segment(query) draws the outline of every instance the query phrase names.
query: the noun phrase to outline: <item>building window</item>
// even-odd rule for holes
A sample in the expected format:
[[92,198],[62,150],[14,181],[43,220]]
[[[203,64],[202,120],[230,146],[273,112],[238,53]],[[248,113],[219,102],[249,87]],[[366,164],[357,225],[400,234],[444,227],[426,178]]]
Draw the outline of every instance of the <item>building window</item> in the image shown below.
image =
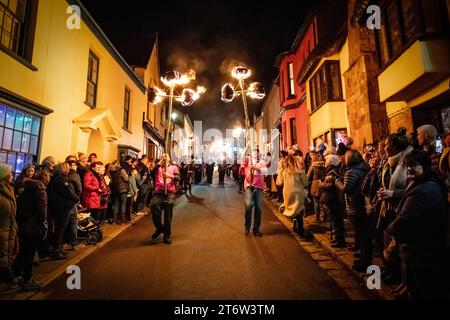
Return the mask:
[[447,0],[387,0],[382,7],[382,26],[380,30],[377,30],[376,34],[378,49],[379,63],[381,67],[396,59],[406,48],[418,39],[436,35],[445,35],[448,29],[449,23]]
[[15,58],[21,58],[30,63],[32,59],[33,46],[38,4],[38,0],[0,0],[0,48],[8,54]]
[[295,88],[294,71],[293,64],[294,63],[290,62],[288,64],[288,78],[289,94],[289,98],[291,98],[295,96]]
[[282,124],[282,133],[283,147],[286,148],[287,148],[288,144],[286,140],[287,139],[286,128],[286,123],[285,120]]
[[331,101],[342,101],[343,99],[341,79],[340,66],[339,61],[331,60],[327,60],[317,71],[310,80],[310,85],[311,107],[312,111],[316,110],[325,103]]
[[125,88],[124,101],[124,111],[123,124],[123,128],[129,130],[130,128],[130,105],[131,93],[129,89],[127,88]]
[[291,118],[290,121],[290,131],[291,141],[291,145],[296,145],[297,143],[297,134],[296,123],[295,118]]
[[12,167],[15,176],[19,175],[23,169],[27,164],[36,163],[37,159],[40,137],[41,117],[33,115],[0,103],[0,163],[6,163]]
[[99,65],[99,59],[91,50],[89,53],[87,83],[86,100],[86,104],[92,108],[96,108],[98,83]]

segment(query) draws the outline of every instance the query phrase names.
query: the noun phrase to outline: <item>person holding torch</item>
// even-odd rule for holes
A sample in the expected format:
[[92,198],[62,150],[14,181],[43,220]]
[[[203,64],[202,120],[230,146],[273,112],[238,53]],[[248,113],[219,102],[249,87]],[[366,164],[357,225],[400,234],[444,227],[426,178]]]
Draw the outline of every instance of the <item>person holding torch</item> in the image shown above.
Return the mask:
[[[151,238],[155,241],[162,233],[164,237],[163,243],[172,244],[171,233],[172,233],[171,226],[173,214],[173,208],[176,196],[176,182],[180,180],[180,173],[178,167],[171,164],[171,160],[169,154],[164,154],[160,161],[151,172],[152,177],[155,182],[155,193],[151,202],[151,210],[153,222],[156,229]],[[164,216],[164,224],[162,224],[162,216]]]

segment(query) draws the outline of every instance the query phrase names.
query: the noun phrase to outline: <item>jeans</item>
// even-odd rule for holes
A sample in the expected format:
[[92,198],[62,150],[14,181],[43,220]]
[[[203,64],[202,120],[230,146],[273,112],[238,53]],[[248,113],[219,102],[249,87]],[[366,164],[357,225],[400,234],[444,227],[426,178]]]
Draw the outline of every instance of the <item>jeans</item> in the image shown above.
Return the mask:
[[78,244],[78,240],[77,233],[78,232],[77,227],[78,223],[77,216],[77,206],[75,206],[70,210],[69,219],[69,220],[67,228],[65,231],[65,235],[69,244],[73,245],[77,245]]
[[118,215],[120,214],[121,221],[125,223],[125,218],[127,199],[127,193],[124,193],[120,194],[115,194],[111,197],[113,197],[113,204],[112,208],[113,214],[113,223],[117,223]]
[[[171,226],[173,215],[173,210],[175,194],[171,193],[166,194],[168,195],[158,193],[154,195],[151,207],[152,219],[155,227],[157,231],[162,231],[164,234],[164,238],[169,238],[171,235]],[[163,214],[164,216],[164,225],[161,220]]]
[[13,273],[14,277],[19,277],[23,273],[23,278],[25,283],[31,280],[32,276],[32,270],[34,258],[41,239],[40,235],[32,236],[27,236],[19,235],[19,244],[20,242],[19,252],[13,264]]
[[140,189],[139,189],[136,212],[141,212],[146,204],[147,204],[147,199],[149,195],[149,190],[148,185],[142,185]]
[[313,196],[314,212],[315,212],[316,220],[320,220],[321,212],[321,208],[320,197]]
[[251,226],[252,214],[252,210],[254,206],[254,217],[253,232],[260,232],[261,218],[262,206],[263,190],[255,188],[247,188],[245,191],[245,226],[246,230],[250,230]]

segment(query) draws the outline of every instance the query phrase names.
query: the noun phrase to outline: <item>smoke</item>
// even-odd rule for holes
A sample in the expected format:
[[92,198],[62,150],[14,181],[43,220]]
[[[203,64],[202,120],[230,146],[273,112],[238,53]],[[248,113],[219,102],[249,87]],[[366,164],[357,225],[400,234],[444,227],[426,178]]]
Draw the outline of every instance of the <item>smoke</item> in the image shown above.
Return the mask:
[[[228,105],[221,100],[221,87],[228,82],[234,84],[237,80],[231,77],[231,72],[234,66],[247,66],[252,70],[257,67],[250,64],[248,48],[238,39],[216,35],[211,40],[211,35],[200,33],[191,32],[164,43],[164,39],[160,39],[161,49],[161,62],[165,64],[160,67],[163,74],[166,70],[177,70],[184,73],[191,69],[196,70],[196,80],[188,85],[188,87],[205,86],[208,90],[191,107],[184,109],[189,115],[192,121],[203,120],[203,129],[217,128],[223,131],[242,125],[244,115],[242,101],[238,98]],[[255,108],[254,103],[250,103],[250,115]]]

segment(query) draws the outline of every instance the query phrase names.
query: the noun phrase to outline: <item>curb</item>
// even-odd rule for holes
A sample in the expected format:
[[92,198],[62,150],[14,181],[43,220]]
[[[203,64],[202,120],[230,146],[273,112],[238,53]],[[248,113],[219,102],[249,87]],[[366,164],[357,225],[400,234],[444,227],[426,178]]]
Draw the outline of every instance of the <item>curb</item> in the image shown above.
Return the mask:
[[[344,259],[345,255],[345,249],[339,250],[340,254],[335,249],[330,246],[328,238],[324,235],[311,232],[308,228],[313,225],[304,219],[304,226],[306,231],[311,235],[313,240],[323,249],[328,253],[341,265],[347,269],[350,273],[361,285],[370,296],[374,296],[379,299],[384,300],[395,300],[393,296],[387,291],[382,289],[378,290],[369,290],[363,285],[366,281],[367,277],[367,274],[362,274],[357,272],[352,269],[352,260]],[[273,213],[290,231],[295,237],[299,241],[303,240],[292,230],[290,219],[281,214],[275,206],[271,201],[264,197],[263,200]]]
[[[66,273],[67,268],[72,265],[77,265],[96,251],[100,249],[109,243],[121,234],[137,223],[146,216],[136,216],[134,224],[129,224],[113,232],[97,245],[88,248],[78,255],[66,261],[62,265],[58,267],[48,275],[44,277],[40,281],[42,285],[41,289],[47,286],[63,274]],[[10,300],[40,300],[46,296],[41,291],[37,291],[24,294],[19,292],[16,297]]]

